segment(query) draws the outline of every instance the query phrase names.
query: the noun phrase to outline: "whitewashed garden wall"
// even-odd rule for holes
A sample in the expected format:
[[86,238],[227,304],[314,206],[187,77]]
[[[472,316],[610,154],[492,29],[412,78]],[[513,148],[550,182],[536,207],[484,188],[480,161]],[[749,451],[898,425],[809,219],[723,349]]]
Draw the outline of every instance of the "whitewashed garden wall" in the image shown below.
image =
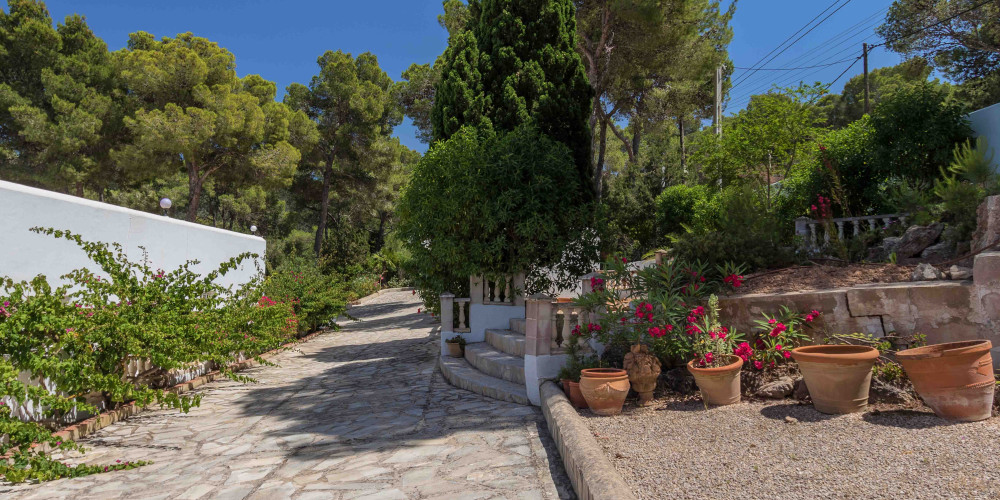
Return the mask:
[[[0,180],[0,277],[7,276],[17,281],[29,280],[40,274],[46,276],[50,283],[62,283],[59,277],[75,269],[87,268],[100,275],[99,269],[74,242],[30,232],[31,227],[49,227],[71,231],[80,235],[86,240],[121,244],[131,260],[142,260],[144,247],[151,267],[172,270],[191,259],[201,261],[193,270],[204,273],[216,269],[219,264],[247,251],[261,256],[255,261],[247,260],[239,267],[220,278],[219,284],[225,286],[244,284],[253,278],[263,266],[266,244],[263,238],[219,229],[12,183]],[[170,384],[186,382],[215,368],[203,362],[186,370],[172,371],[167,379]],[[38,410],[29,405],[14,410],[23,419],[35,418]],[[66,423],[88,417],[74,412],[66,416]],[[129,370],[146,371],[145,361],[137,361]],[[29,383],[30,376],[26,373],[21,376]]]

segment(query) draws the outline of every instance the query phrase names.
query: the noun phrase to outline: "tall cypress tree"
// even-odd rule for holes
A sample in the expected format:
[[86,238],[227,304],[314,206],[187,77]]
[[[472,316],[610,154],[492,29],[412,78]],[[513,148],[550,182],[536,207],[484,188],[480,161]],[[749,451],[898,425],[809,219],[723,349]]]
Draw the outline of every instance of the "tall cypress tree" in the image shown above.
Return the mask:
[[438,86],[432,117],[435,140],[446,139],[463,126],[490,127],[497,131],[508,131],[526,123],[532,123],[543,133],[569,147],[576,163],[582,186],[591,186],[591,139],[587,121],[591,111],[591,89],[586,77],[583,62],[575,49],[576,39],[575,11],[571,0],[470,0],[470,17],[467,31],[452,36],[445,55],[441,81]]

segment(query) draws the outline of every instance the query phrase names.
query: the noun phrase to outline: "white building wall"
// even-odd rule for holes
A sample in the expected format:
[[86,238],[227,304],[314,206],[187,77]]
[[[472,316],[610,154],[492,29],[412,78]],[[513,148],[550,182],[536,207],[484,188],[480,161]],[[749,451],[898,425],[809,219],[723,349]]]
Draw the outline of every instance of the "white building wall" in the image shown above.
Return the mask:
[[986,137],[991,150],[994,152],[996,161],[1000,162],[1000,103],[972,112],[968,116],[970,123],[976,137]]
[[260,257],[256,262],[247,259],[241,267],[232,271],[218,282],[226,286],[248,282],[257,272],[257,263],[262,270],[266,244],[264,239],[184,221],[7,182],[0,181],[0,276],[8,276],[17,281],[31,279],[40,274],[45,275],[51,283],[72,270],[86,268],[100,275],[100,270],[74,242],[28,231],[33,227],[48,227],[73,231],[87,240],[121,244],[132,261],[142,260],[142,246],[146,249],[151,266],[169,271],[190,260],[201,261],[193,270],[204,273],[216,269],[219,264],[243,252],[257,253]]

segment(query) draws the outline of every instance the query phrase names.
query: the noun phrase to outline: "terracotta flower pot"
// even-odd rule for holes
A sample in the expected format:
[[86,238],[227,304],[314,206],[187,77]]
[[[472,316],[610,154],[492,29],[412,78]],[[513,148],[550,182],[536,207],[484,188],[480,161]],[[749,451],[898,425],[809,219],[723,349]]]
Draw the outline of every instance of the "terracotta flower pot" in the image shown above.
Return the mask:
[[644,345],[633,345],[630,352],[625,355],[623,365],[628,374],[632,389],[639,394],[639,406],[647,406],[651,400],[661,371],[661,364],[658,358],[649,352],[648,347]]
[[464,349],[462,345],[458,343],[445,343],[448,347],[449,355],[452,357],[459,357],[459,358],[464,356]]
[[593,368],[581,370],[580,390],[590,409],[599,415],[612,415],[619,414],[630,387],[627,371],[621,369],[609,368]]
[[563,389],[571,403],[575,408],[582,409],[588,408],[587,403],[580,389],[580,383],[572,381],[568,379],[563,379],[562,382]]
[[960,421],[978,421],[991,417],[994,394],[994,378],[990,351],[992,344],[987,340],[968,341],[940,344],[899,351],[896,356],[921,398],[941,418]]
[[879,350],[866,346],[844,345],[815,345],[796,348],[792,350],[792,356],[798,364],[816,411],[829,414],[838,414],[862,411],[868,402],[873,366],[879,355]]
[[695,359],[687,363],[688,371],[692,374],[705,402],[714,405],[727,405],[739,402],[741,397],[740,373],[743,363],[742,359],[734,355],[728,355],[724,357],[730,362],[722,367],[698,367],[694,366]]

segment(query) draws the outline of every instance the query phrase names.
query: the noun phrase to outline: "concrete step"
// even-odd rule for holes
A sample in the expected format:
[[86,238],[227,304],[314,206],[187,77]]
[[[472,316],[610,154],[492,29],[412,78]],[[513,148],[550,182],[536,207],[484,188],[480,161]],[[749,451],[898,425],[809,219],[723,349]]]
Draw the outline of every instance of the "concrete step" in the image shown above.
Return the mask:
[[439,361],[439,367],[446,380],[451,384],[457,387],[498,400],[511,402],[525,405],[529,404],[524,384],[517,384],[487,375],[475,369],[464,358],[455,358],[448,356],[440,356]]
[[485,335],[487,343],[500,351],[504,353],[523,358],[525,354],[526,342],[526,337],[522,335],[509,330],[487,329]]
[[488,375],[518,384],[525,384],[524,365],[524,358],[504,353],[484,342],[467,344],[465,348],[465,359],[478,370]]
[[525,334],[525,319],[521,318],[513,318],[509,320],[510,330],[516,333],[523,335]]

